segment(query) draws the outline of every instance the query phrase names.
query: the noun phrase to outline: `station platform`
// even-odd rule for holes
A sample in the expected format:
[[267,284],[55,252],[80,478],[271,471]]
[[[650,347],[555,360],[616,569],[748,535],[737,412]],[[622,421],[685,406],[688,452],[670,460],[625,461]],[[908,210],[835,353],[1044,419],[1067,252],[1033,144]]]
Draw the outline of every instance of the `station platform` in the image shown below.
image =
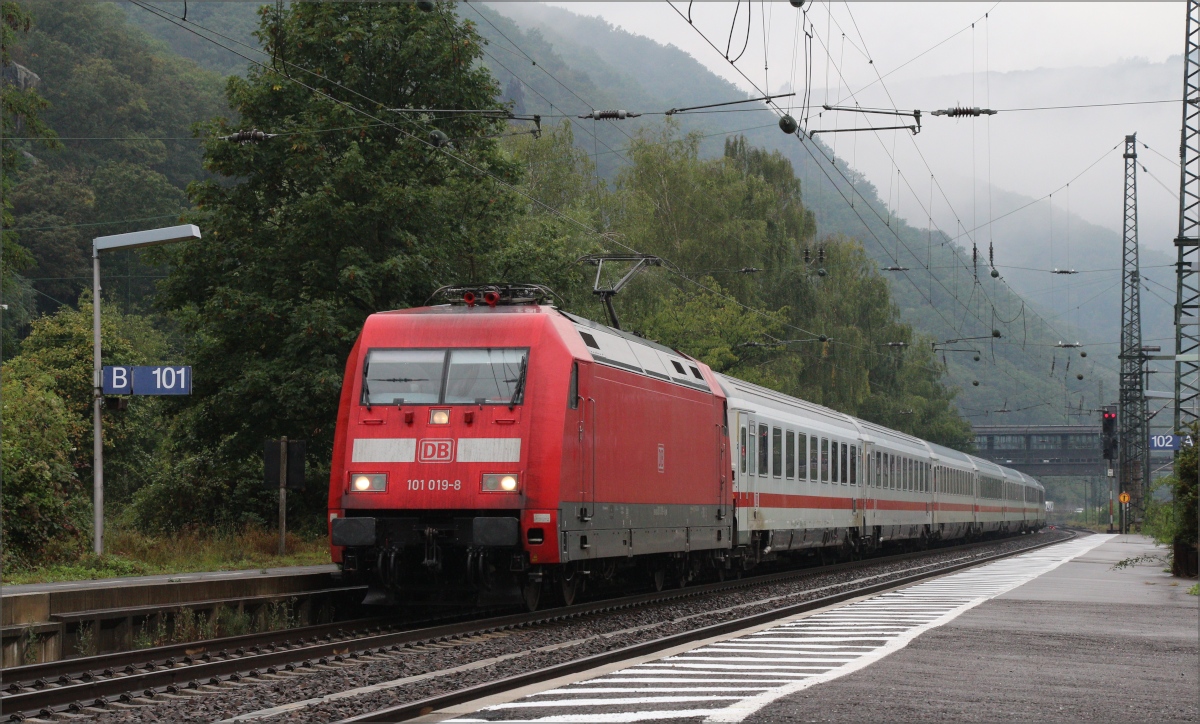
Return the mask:
[[4,597],[23,594],[90,590],[98,588],[114,588],[132,586],[204,581],[259,579],[265,576],[271,577],[313,574],[329,574],[335,572],[338,567],[334,564],[225,571],[201,572],[91,579],[30,584],[0,584],[0,594]]
[[337,565],[322,565],[156,575],[0,586],[0,663],[3,667],[51,661],[76,653],[83,640],[95,653],[128,648],[139,626],[153,628],[161,614],[185,609],[210,615],[218,608],[254,613],[285,602],[302,623],[308,620],[319,607],[334,599],[362,600],[361,587],[345,587],[336,575]]
[[[1036,578],[975,607],[942,626],[927,631],[904,648],[862,670],[797,693],[761,709],[744,721],[848,721],[859,718],[867,705],[873,719],[884,721],[944,720],[965,722],[1014,721],[1198,721],[1199,599],[1185,593],[1195,580],[1176,579],[1164,571],[1166,550],[1143,536],[1120,535]],[[1141,558],[1136,564],[1113,570],[1117,562]]]
[[852,722],[863,721],[1198,721],[1199,599],[1185,592],[1196,581],[1173,578],[1163,570],[1166,551],[1142,536],[1086,535],[1038,550],[705,642],[432,714],[419,720],[468,722],[529,721]]

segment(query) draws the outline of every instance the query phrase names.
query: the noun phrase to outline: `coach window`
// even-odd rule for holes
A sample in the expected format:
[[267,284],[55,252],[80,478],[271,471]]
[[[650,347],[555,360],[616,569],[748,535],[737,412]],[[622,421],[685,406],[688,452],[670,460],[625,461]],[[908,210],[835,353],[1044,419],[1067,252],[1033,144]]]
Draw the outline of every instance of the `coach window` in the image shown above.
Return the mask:
[[895,490],[900,488],[899,470],[897,456],[893,455],[889,455],[889,468],[890,488]]
[[786,433],[786,471],[785,469],[786,478],[790,480],[795,478],[796,447],[795,442],[795,433],[789,429]]
[[809,472],[809,478],[810,482],[818,482],[819,478],[819,461],[820,457],[819,450],[819,439],[816,435],[810,437]]
[[850,445],[850,457],[849,476],[851,485],[857,485],[858,483],[857,477],[858,447],[855,445]]
[[764,424],[759,424],[758,457],[758,475],[765,478],[768,474],[769,446],[769,430],[768,426]]
[[880,451],[875,452],[874,464],[873,483],[874,487],[878,488],[882,487],[881,482],[882,484],[882,455]]
[[820,480],[825,483],[829,482],[829,440],[825,438],[821,438],[820,455]]
[[848,472],[848,447],[844,442],[840,447],[840,484],[847,485],[849,477]]
[[798,461],[797,479],[803,480],[807,478],[808,468],[808,440],[807,435],[803,433],[797,433]]
[[783,437],[781,428],[776,427],[772,429],[772,476],[778,478],[782,477],[783,459]]
[[831,483],[836,484],[838,483],[839,477],[838,454],[839,444],[836,440],[831,440],[830,443],[830,479]]

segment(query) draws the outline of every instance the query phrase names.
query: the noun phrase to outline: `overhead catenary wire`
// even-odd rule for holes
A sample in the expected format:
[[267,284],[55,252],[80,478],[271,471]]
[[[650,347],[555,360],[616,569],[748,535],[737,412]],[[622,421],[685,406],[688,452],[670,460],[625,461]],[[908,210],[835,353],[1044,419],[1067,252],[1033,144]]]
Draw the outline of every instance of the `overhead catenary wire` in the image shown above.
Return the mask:
[[[839,194],[843,196],[843,200],[847,201],[848,204],[862,222],[877,243],[879,243],[879,239],[875,236],[869,225],[865,223],[860,214],[857,214],[857,211],[851,199],[848,199],[842,191],[838,184],[834,183],[832,179],[826,170],[823,165],[818,163],[818,166],[826,176],[828,181],[830,181],[831,185]],[[831,165],[836,169],[853,193],[865,202],[866,200],[857,189],[853,183],[847,178],[845,176],[837,166],[835,161],[826,157],[826,160],[829,160]],[[757,89],[757,87],[753,80],[746,76],[735,64],[734,68],[750,85],[754,87],[761,92],[761,89]],[[946,325],[952,329],[957,329],[953,324],[947,321],[941,313],[940,309],[937,308],[937,306],[932,304],[931,300],[927,299],[925,300],[931,304],[931,305],[939,315],[943,317],[943,321],[948,323]],[[693,25],[697,32],[710,46],[715,48],[711,42],[704,34],[699,28],[697,28]],[[966,311],[970,313],[973,317],[982,324],[983,320],[973,313],[968,306],[964,305]],[[1055,331],[1052,324],[1049,323],[1049,321],[1042,318],[1041,320],[1043,324],[1044,324],[1053,331]],[[814,154],[813,150],[810,148],[810,144],[803,144],[810,155]],[[945,287],[941,280],[935,277],[931,277],[931,279],[936,280],[940,286],[942,286],[944,290]],[[957,295],[950,293],[950,296],[961,304],[962,304],[962,301],[958,299]],[[872,212],[879,218],[878,210],[877,210],[871,207]],[[676,10],[677,13],[682,15],[677,7],[676,8],[672,2],[672,8]],[[942,191],[943,198],[945,198],[945,194],[944,190],[940,189],[940,184],[938,189]],[[876,67],[875,71],[878,77],[880,73]],[[920,294],[920,288],[914,284],[914,287],[918,289],[918,293]],[[829,50],[827,44],[826,47],[827,56],[829,54]],[[776,112],[779,113],[780,111],[776,105],[775,108]],[[824,156],[824,152],[822,150],[820,155]],[[870,57],[864,53],[864,57]],[[919,154],[920,154],[919,146],[917,149]],[[839,76],[841,76],[840,68],[839,70]],[[921,154],[923,161],[924,159],[923,154]],[[895,234],[895,230],[892,230],[892,233]],[[912,282],[911,278],[909,278],[908,281]],[[992,303],[993,309],[996,306]],[[851,13],[851,18],[853,21],[853,17]],[[928,169],[928,164],[926,161],[926,165]],[[1006,376],[1008,374],[1006,370],[1005,372]],[[867,206],[871,206],[869,202]],[[911,254],[911,250],[907,250]],[[903,239],[900,240],[903,244]],[[861,38],[861,31],[860,33],[860,40]],[[871,63],[874,65],[872,59]],[[924,297],[923,293],[920,295]],[[908,246],[905,244],[906,248]],[[950,290],[945,290],[948,292]],[[1014,377],[1014,381],[1016,381]]]
[[[525,193],[513,185],[447,150],[445,146],[437,146],[422,138],[399,127],[303,82],[281,73],[268,65],[241,53],[187,26],[198,24],[189,21],[187,25],[180,23],[176,17],[140,0],[131,0],[132,3],[192,33],[229,51],[266,71],[274,73],[351,111],[367,117],[391,128],[414,140],[446,155],[522,197],[539,207],[587,232],[602,238],[632,253],[641,253],[616,239],[613,235],[600,232]],[[667,269],[700,288],[735,304],[752,313],[765,316],[768,312],[751,307],[728,295],[714,290],[667,265]],[[790,323],[784,325],[806,334],[817,334]],[[339,85],[339,89],[347,90],[368,101],[379,104],[357,92]],[[307,69],[288,63],[287,64],[309,73]],[[212,31],[216,36],[221,34]]]

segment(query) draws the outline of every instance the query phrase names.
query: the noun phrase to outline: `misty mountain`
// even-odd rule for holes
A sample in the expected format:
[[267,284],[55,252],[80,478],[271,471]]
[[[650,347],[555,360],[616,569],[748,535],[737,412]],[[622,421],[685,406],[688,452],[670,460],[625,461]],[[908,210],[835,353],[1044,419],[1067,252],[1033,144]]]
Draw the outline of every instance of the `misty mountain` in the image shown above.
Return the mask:
[[[543,125],[571,119],[579,146],[595,159],[598,175],[611,181],[625,162],[622,151],[638,130],[669,122],[702,136],[701,151],[706,157],[720,156],[727,136],[741,134],[752,144],[779,152],[791,161],[822,236],[840,234],[859,239],[881,268],[892,268],[893,296],[906,321],[937,344],[964,414],[980,422],[1057,422],[1095,419],[1086,413],[1115,398],[1117,365],[1115,339],[1119,315],[1119,286],[1107,290],[1104,279],[1115,282],[1119,259],[1120,237],[1111,229],[1079,218],[1084,191],[1074,192],[1078,206],[1071,207],[1072,267],[1088,273],[1058,277],[1046,271],[1049,225],[1039,228],[1036,213],[1016,213],[990,230],[1000,277],[991,278],[984,246],[973,253],[969,237],[950,239],[964,214],[962,196],[965,189],[978,217],[979,184],[943,182],[954,214],[932,214],[939,230],[931,230],[915,199],[891,188],[891,170],[876,174],[877,157],[865,151],[881,140],[862,133],[858,142],[800,139],[780,132],[776,115],[760,103],[667,114],[670,110],[748,98],[745,92],[712,73],[681,49],[623,31],[600,19],[532,3],[460,4],[459,13],[475,22],[488,43],[483,61],[496,77],[503,96],[519,114],[541,114]],[[131,13],[131,19],[206,67],[238,73],[238,64],[191,42],[181,42],[175,30]],[[211,11],[205,23],[234,37],[249,34],[247,5],[234,3],[191,4]],[[930,120],[917,140],[923,150],[945,147],[954,154],[954,129],[969,137],[967,124],[943,121],[944,137],[934,137]],[[1001,191],[1008,179],[997,170],[990,200],[993,212],[1028,201],[1022,195]],[[596,109],[623,109],[643,116],[616,121],[583,119]],[[1162,313],[1147,301],[1147,339],[1162,335]],[[1075,351],[1055,347],[1060,340],[1099,344],[1085,360]],[[1173,288],[1173,281],[1148,268],[1164,260],[1147,251],[1147,278]],[[1036,70],[1026,75],[1007,74],[1015,87],[1040,88]],[[948,94],[917,96],[926,109],[952,104]],[[1004,98],[1005,86],[992,75],[992,101]],[[1137,84],[1136,68],[1113,82]],[[1061,77],[1038,91],[1049,93]],[[1166,142],[1151,139],[1157,151]],[[1065,229],[1066,212],[1057,212]]]

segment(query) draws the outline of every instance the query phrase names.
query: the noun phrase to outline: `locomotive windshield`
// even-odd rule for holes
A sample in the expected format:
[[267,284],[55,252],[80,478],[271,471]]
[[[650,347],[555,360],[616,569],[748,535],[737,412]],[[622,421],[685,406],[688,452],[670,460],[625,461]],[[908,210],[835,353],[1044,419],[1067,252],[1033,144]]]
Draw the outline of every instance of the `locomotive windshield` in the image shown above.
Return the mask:
[[362,405],[481,404],[519,404],[523,398],[528,350],[522,349],[375,349],[369,351],[363,372]]

